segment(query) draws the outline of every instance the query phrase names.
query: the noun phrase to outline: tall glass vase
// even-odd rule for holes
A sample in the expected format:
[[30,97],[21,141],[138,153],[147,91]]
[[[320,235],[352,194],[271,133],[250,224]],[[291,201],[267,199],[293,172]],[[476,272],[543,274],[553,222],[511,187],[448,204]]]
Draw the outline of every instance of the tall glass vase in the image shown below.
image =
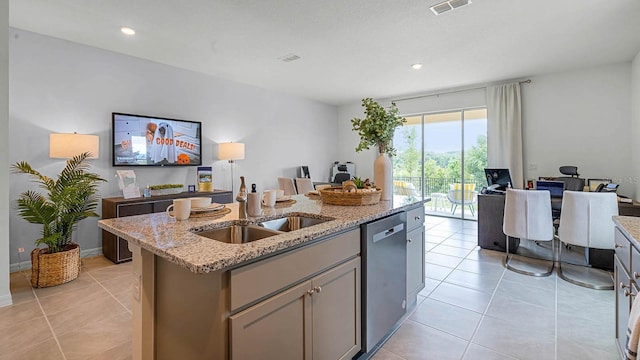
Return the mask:
[[392,200],[393,194],[392,169],[392,164],[390,158],[384,153],[380,153],[374,162],[374,182],[377,187],[382,189],[381,200]]

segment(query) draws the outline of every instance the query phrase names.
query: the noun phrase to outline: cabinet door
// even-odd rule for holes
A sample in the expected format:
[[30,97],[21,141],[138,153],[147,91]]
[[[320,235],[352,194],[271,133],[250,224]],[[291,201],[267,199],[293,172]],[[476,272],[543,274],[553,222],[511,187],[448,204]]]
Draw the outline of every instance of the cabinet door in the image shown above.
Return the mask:
[[157,213],[166,211],[166,210],[173,202],[173,200],[167,200],[165,201],[157,201],[153,203],[153,213]]
[[407,235],[407,300],[411,305],[417,298],[417,294],[424,288],[425,266],[424,236],[425,232],[424,227],[420,227],[411,231]]
[[237,314],[230,317],[230,329],[231,359],[235,360],[242,359],[271,359],[292,360],[311,359],[311,297],[307,292],[312,288],[311,281],[306,281],[301,284],[272,297]]
[[625,354],[625,350],[627,335],[627,331],[631,302],[631,296],[628,294],[632,293],[631,282],[629,276],[616,255],[614,263],[614,273],[616,285],[616,340],[621,353]]
[[151,203],[135,203],[133,204],[129,204],[117,205],[117,210],[116,217],[121,217],[138,215],[147,214],[152,212],[153,206]]
[[321,360],[351,359],[361,349],[360,316],[360,258],[357,257],[312,279],[313,293],[312,297],[313,327],[313,360]]

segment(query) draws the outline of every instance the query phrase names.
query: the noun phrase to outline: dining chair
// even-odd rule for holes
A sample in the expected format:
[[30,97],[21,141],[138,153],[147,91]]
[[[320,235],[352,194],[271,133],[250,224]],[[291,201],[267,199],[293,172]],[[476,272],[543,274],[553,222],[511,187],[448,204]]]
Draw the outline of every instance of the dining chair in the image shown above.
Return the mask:
[[558,276],[564,280],[579,286],[600,290],[614,290],[614,284],[608,272],[590,267],[586,258],[584,264],[576,264],[564,263],[570,268],[566,269],[572,272],[571,265],[580,266],[580,279],[576,276],[568,276],[563,270],[563,247],[567,248],[572,245],[584,247],[586,257],[589,248],[614,250],[615,226],[611,217],[619,215],[616,193],[598,192],[565,191],[563,196],[558,235],[560,242],[558,257]]
[[[554,230],[552,217],[550,193],[547,191],[507,189],[506,193],[503,223],[503,232],[507,237],[505,267],[510,270],[526,275],[541,277],[551,275],[553,271],[555,262],[554,239]],[[513,257],[509,251],[509,237],[520,238],[521,250],[522,248],[523,240],[534,240],[534,246],[540,246],[539,242],[550,242],[551,254],[551,264],[547,268],[545,272],[540,272],[528,271],[514,266],[511,262]],[[519,256],[519,260],[526,260],[525,256]],[[534,252],[540,249],[534,248]]]
[[293,178],[278,177],[278,179],[279,189],[280,189],[284,191],[284,195],[296,195],[297,193]]
[[307,178],[296,178],[295,181],[296,186],[298,194],[306,194],[310,192],[310,191],[314,191],[314,187],[312,182],[311,179]]

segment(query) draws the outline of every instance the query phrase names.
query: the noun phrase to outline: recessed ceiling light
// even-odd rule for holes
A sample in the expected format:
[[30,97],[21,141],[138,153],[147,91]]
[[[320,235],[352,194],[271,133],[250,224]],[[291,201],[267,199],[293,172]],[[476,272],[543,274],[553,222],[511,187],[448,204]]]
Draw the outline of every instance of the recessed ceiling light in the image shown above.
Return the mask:
[[414,63],[416,64],[412,64],[411,67],[416,70],[420,69],[424,66],[423,65],[419,63]]
[[131,29],[133,28],[125,27],[121,27],[121,32],[124,34],[131,36],[131,35],[135,35],[135,30]]

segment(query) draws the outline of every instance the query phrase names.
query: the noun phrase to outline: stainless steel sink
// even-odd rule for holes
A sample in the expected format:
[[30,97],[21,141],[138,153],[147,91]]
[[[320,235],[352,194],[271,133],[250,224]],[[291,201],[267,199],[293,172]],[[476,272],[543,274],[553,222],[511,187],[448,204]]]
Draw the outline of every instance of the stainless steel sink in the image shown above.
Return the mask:
[[319,224],[329,221],[328,219],[321,219],[309,217],[299,216],[287,216],[289,217],[280,218],[267,221],[261,222],[257,225],[269,229],[283,232],[287,232],[296,230]]
[[281,232],[253,225],[232,225],[227,227],[199,232],[197,234],[208,238],[222,242],[234,244],[240,244],[254,241],[280,234]]

